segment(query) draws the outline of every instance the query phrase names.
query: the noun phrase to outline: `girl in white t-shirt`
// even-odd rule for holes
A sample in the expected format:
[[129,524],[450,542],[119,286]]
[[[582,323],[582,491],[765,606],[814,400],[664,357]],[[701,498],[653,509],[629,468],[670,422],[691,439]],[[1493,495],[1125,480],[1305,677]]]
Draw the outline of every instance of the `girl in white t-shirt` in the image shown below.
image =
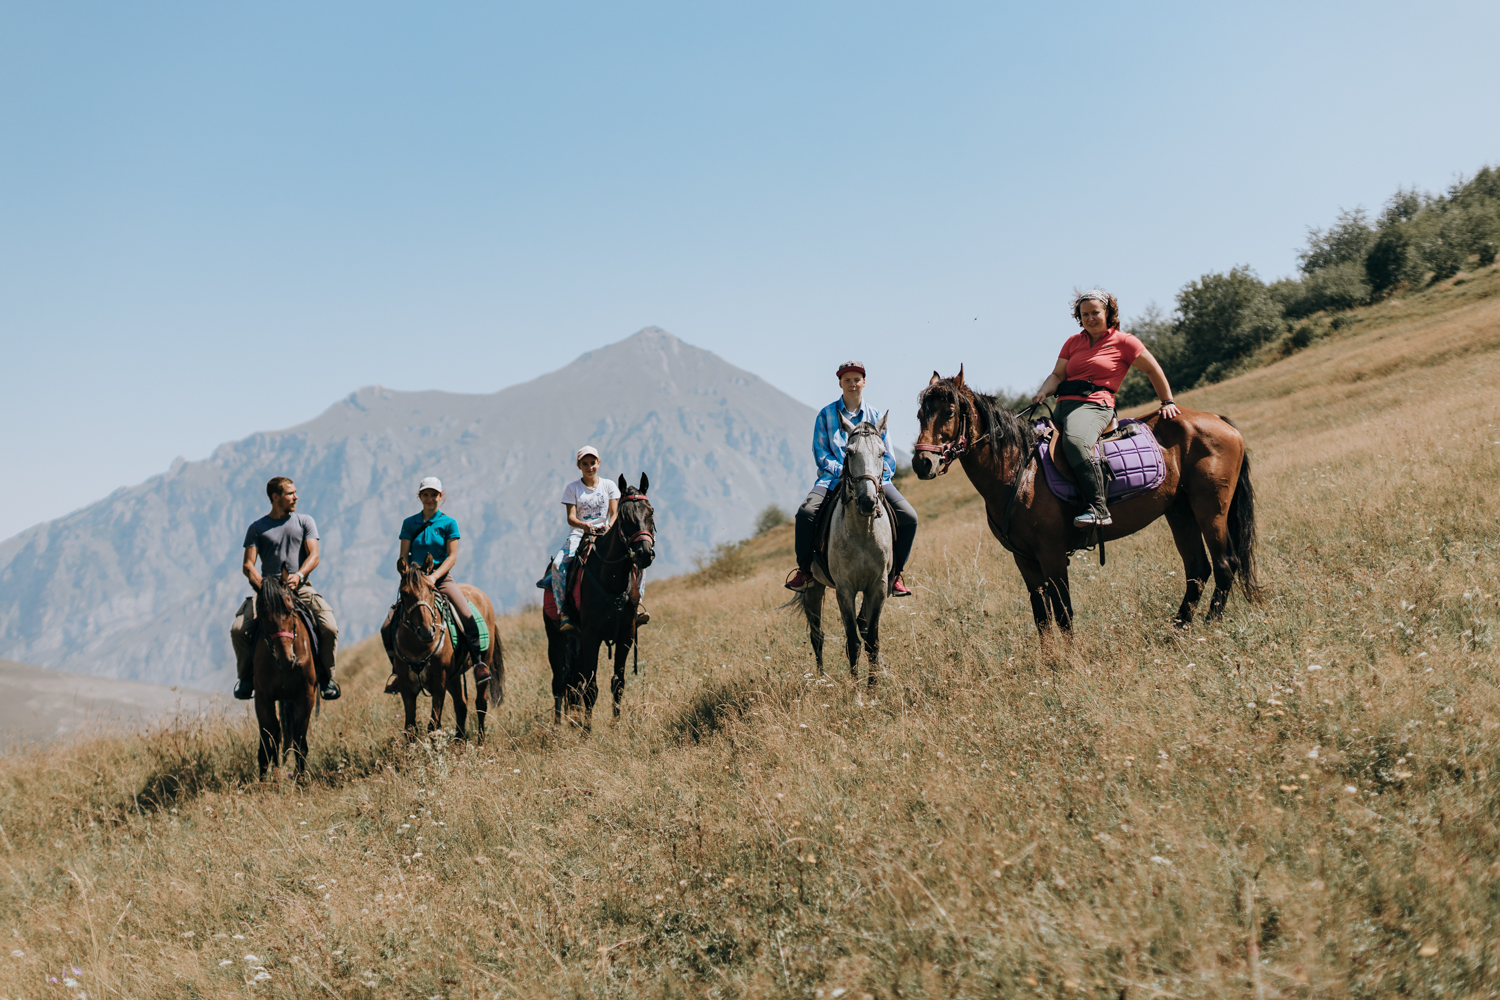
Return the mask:
[[565,487],[561,501],[566,509],[566,519],[571,530],[565,543],[552,559],[551,583],[560,618],[560,628],[565,631],[574,629],[574,625],[564,611],[569,561],[576,553],[585,533],[601,535],[607,531],[617,516],[620,493],[616,483],[598,476],[600,461],[599,452],[589,445],[577,451],[576,464],[583,476]]

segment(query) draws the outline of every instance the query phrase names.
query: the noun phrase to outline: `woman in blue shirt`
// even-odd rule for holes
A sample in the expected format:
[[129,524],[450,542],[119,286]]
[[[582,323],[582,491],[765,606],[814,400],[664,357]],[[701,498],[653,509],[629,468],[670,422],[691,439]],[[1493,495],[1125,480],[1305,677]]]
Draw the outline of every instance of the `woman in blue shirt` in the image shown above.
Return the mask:
[[[881,412],[861,400],[867,372],[861,363],[849,360],[836,370],[842,396],[822,409],[815,420],[812,448],[820,476],[795,517],[795,546],[797,569],[784,585],[790,590],[803,591],[814,582],[811,572],[818,515],[825,498],[841,478],[847,438],[840,424],[840,413],[855,425],[866,420],[879,424]],[[883,479],[884,494],[896,511],[896,521],[890,589],[891,596],[904,597],[911,594],[900,576],[911,550],[918,524],[917,512],[892,484],[895,464],[887,433]]]
[[[404,519],[400,532],[400,554],[397,561],[421,566],[430,554],[435,565],[429,577],[432,586],[448,600],[461,626],[463,636],[454,636],[456,647],[460,641],[468,648],[475,666],[475,683],[488,679],[488,668],[481,657],[478,627],[468,602],[452,572],[457,560],[460,531],[456,521],[438,508],[443,498],[442,484],[437,477],[426,477],[419,484],[418,498],[423,506],[421,512]],[[396,607],[392,607],[382,627],[381,632],[388,655],[393,654]],[[394,671],[386,684],[386,693],[396,693]]]

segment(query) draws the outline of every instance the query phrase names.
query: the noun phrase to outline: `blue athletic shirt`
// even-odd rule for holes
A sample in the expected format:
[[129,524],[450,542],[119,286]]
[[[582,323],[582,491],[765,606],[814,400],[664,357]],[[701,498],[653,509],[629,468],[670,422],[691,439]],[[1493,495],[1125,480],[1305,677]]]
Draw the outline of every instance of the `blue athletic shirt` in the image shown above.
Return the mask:
[[403,520],[399,538],[403,540],[410,540],[409,561],[419,565],[424,563],[426,556],[432,555],[435,566],[440,565],[447,557],[446,543],[450,539],[461,538],[459,527],[454,519],[439,510],[434,515],[431,521],[425,521],[421,512]]

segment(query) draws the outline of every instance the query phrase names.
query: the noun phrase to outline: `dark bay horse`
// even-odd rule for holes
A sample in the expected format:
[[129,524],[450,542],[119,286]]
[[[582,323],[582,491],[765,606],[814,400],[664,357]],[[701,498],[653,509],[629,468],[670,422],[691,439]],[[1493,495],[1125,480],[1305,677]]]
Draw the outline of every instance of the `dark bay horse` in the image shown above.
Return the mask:
[[305,770],[310,720],[317,705],[318,690],[309,629],[295,611],[293,592],[286,584],[285,569],[280,576],[264,576],[257,602],[257,637],[253,655],[254,702],[259,731],[258,767],[262,780],[270,767],[280,765],[283,751],[292,753],[294,778],[300,778]]
[[560,724],[564,713],[582,709],[584,728],[591,726],[593,709],[598,697],[597,675],[600,645],[607,641],[614,643],[614,669],[611,685],[614,718],[619,718],[625,683],[625,665],[636,638],[636,619],[639,607],[641,575],[654,559],[655,528],[654,511],[647,496],[649,478],[643,473],[638,487],[630,486],[622,474],[617,482],[621,493],[616,522],[597,540],[587,561],[579,560],[570,568],[570,573],[582,573],[577,624],[573,632],[559,632],[557,623],[547,620],[549,659],[553,668],[554,724]]
[[[989,397],[967,388],[961,367],[958,375],[944,380],[936,372],[919,397],[919,432],[912,468],[924,481],[940,474],[956,459],[984,500],[991,532],[1013,556],[1029,590],[1034,619],[1044,638],[1051,619],[1066,633],[1074,617],[1067,580],[1074,511],[1057,499],[1038,470],[1035,427]],[[1256,601],[1254,494],[1245,442],[1228,418],[1185,408],[1176,420],[1164,421],[1156,413],[1144,420],[1164,450],[1166,477],[1158,488],[1109,505],[1114,524],[1103,529],[1104,541],[1125,537],[1165,515],[1184,566],[1187,589],[1174,620],[1182,627],[1189,623],[1211,572],[1215,586],[1208,613],[1210,621],[1219,618],[1237,577],[1248,600]]]
[[[424,691],[431,693],[430,731],[440,728],[446,694],[453,698],[456,737],[467,738],[468,699],[463,676],[472,665],[469,651],[457,649],[446,620],[439,612],[436,592],[429,578],[434,563],[430,554],[422,565],[398,560],[398,570],[402,576],[398,599],[392,661],[405,711],[405,729],[409,737],[416,737],[416,698]],[[477,714],[477,739],[482,741],[492,688],[496,705],[503,703],[504,662],[492,603],[480,589],[463,583],[460,588],[487,626],[491,643],[481,659],[490,676],[475,682],[475,707]]]

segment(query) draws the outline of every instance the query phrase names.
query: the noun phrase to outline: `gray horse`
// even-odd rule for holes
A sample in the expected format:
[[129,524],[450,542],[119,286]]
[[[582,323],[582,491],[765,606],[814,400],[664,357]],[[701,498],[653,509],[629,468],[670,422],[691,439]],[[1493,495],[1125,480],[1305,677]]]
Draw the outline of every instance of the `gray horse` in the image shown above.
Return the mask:
[[[806,615],[819,672],[823,671],[822,607],[826,587],[834,587],[843,621],[851,675],[857,683],[860,642],[862,638],[869,663],[868,684],[873,689],[881,663],[879,647],[879,619],[888,590],[893,557],[894,525],[892,515],[883,502],[884,436],[887,417],[883,416],[879,425],[866,421],[856,426],[840,414],[841,425],[848,438],[842,477],[825,502],[835,504],[829,515],[831,523],[827,556],[827,571],[815,560],[812,572],[816,581],[795,599]],[[856,613],[856,598],[862,594],[863,600]]]

